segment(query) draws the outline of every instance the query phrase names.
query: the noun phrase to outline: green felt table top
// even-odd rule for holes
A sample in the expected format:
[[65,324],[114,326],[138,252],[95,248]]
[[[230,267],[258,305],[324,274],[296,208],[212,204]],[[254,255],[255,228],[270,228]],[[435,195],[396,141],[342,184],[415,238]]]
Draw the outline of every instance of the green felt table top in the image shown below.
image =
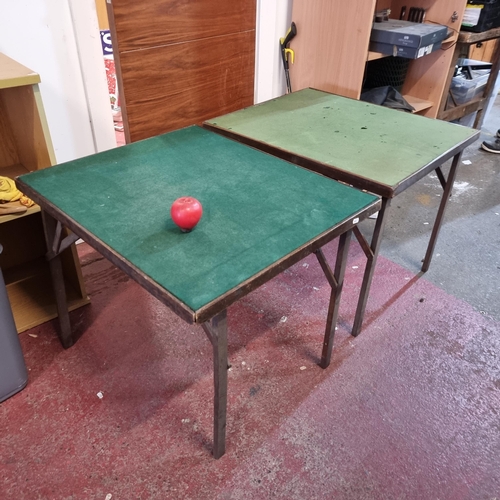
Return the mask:
[[206,123],[261,142],[344,171],[353,174],[352,185],[357,185],[355,176],[395,188],[406,179],[460,144],[474,141],[479,131],[462,126],[407,113],[311,89],[305,89],[210,120]]
[[[21,176],[20,180],[41,196],[40,203],[52,204],[195,311],[204,306],[342,221],[351,219],[354,213],[374,203],[377,198],[198,127],[184,129]],[[202,202],[204,212],[201,221],[191,233],[182,233],[170,219],[170,205],[180,196],[193,196]]]

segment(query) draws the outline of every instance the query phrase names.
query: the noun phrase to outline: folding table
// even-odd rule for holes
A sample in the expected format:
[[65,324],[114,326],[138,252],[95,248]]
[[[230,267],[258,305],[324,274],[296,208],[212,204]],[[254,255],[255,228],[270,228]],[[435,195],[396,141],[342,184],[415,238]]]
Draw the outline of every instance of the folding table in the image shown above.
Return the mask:
[[[229,306],[311,253],[315,253],[332,289],[327,317],[321,362],[322,368],[329,365],[351,233],[356,224],[381,208],[381,198],[347,186],[201,128],[194,126],[21,176],[17,180],[20,189],[41,206],[52,275],[57,299],[62,343],[66,348],[73,344],[59,253],[80,237],[187,322],[201,324],[213,346],[214,374],[214,457],[219,458],[225,450],[227,383],[227,338],[226,311]],[[193,196],[202,203],[204,212],[201,220],[191,232],[182,232],[171,220],[169,212],[172,202],[180,196]],[[322,250],[323,245],[339,237],[339,246],[334,270],[330,268]]]
[[[367,261],[352,331],[355,336],[360,332],[386,217],[386,212],[393,198],[430,173],[436,172],[444,191],[422,268],[423,273],[428,270],[448,200],[451,193],[462,151],[479,138],[479,131],[458,125],[399,111],[312,89],[304,89],[204,122],[206,128],[324,175],[356,187],[382,196],[382,206],[369,244],[357,227],[354,232],[366,255]],[[441,165],[453,157],[447,180],[442,172]]]

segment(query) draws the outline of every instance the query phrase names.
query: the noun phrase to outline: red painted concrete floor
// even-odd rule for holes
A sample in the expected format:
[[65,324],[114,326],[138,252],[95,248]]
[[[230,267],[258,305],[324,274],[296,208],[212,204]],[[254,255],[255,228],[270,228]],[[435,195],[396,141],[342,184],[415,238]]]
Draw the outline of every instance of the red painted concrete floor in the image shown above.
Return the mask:
[[[500,326],[425,280],[383,258],[379,259],[363,333],[355,339],[349,335],[364,260],[358,246],[353,241],[331,367],[326,370],[317,367],[330,289],[313,255],[228,309],[230,363],[228,405],[227,454],[217,461],[211,455],[212,425],[212,384],[211,347],[201,328],[183,322],[85,244],[78,246],[91,304],[71,313],[73,326],[81,336],[74,347],[63,351],[56,336],[54,321],[20,334],[30,376],[28,387],[0,405],[0,499],[413,499],[500,499]],[[336,244],[329,244],[325,254],[333,261]]]

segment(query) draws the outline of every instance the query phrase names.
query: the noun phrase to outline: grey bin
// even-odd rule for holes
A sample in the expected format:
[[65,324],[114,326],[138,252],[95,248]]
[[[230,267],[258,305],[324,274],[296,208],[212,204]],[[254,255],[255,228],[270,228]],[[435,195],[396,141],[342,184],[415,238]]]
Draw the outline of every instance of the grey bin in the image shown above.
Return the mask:
[[[1,402],[12,396],[24,388],[28,381],[28,376],[27,371],[10,304],[8,297],[3,275],[0,268],[0,402]],[[3,249],[0,243],[0,255]]]

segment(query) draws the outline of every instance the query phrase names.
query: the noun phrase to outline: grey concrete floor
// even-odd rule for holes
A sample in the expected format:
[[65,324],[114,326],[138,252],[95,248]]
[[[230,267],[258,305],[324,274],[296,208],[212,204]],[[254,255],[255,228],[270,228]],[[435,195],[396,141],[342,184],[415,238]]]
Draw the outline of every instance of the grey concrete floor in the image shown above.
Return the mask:
[[[480,139],[464,151],[462,162],[458,171],[452,196],[448,205],[430,268],[424,277],[448,293],[467,302],[483,314],[496,320],[500,320],[500,156],[480,149],[482,140],[491,140],[500,126],[500,96],[495,103],[482,127]],[[431,231],[443,191],[436,176],[431,175],[420,181],[393,200],[389,212],[381,249],[382,255],[416,273],[420,271],[421,262],[425,254]],[[371,220],[363,223],[362,232],[370,231]],[[451,161],[442,168],[446,175]]]

